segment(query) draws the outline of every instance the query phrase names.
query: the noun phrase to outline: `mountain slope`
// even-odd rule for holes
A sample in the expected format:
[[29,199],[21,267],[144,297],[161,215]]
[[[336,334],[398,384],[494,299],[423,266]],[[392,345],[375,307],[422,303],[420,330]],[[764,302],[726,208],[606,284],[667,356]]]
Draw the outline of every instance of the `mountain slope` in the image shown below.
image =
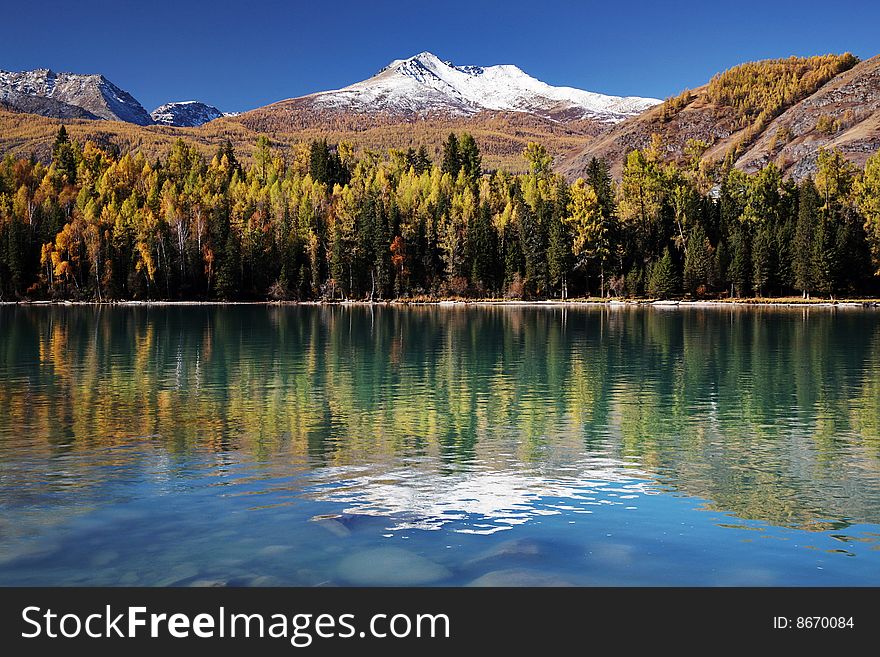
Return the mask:
[[180,127],[197,127],[225,115],[215,107],[198,101],[182,101],[164,104],[151,112],[151,117],[154,123],[161,125],[166,125]]
[[20,112],[64,119],[85,119],[96,120],[99,118],[83,108],[54,99],[22,93],[12,88],[6,88],[0,87],[0,108],[9,111]]
[[30,112],[37,108],[37,113],[58,118],[72,118],[76,113],[67,106],[78,107],[89,115],[76,117],[123,121],[140,125],[148,125],[152,123],[150,116],[137,100],[101,75],[84,75],[69,73],[56,73],[48,69],[38,69],[32,71],[14,72],[0,71],[0,97],[8,107],[19,111]]
[[788,109],[770,123],[765,131],[737,161],[736,166],[750,172],[758,169],[772,161],[785,172],[798,180],[814,171],[819,148],[837,148],[851,161],[861,168],[869,156],[880,148],[880,55],[859,63],[851,69],[837,76],[806,99]]
[[[619,177],[626,156],[630,151],[647,147],[656,133],[661,139],[666,160],[684,161],[689,140],[703,141],[706,148],[702,159],[717,162],[732,154],[737,167],[753,170],[770,160],[767,149],[776,148],[774,158],[786,174],[802,177],[814,170],[817,150],[822,145],[833,146],[832,139],[815,139],[814,128],[822,111],[843,114],[848,108],[857,108],[858,123],[870,126],[876,107],[878,57],[859,63],[849,54],[757,62],[741,65],[717,75],[706,85],[683,93],[640,115],[627,119],[590,142],[578,153],[560,163],[559,170],[571,179],[581,175],[592,157],[605,158],[612,166],[612,172]],[[794,141],[786,152],[780,153],[782,132],[774,138],[780,127],[808,114],[810,126],[798,124],[799,136],[811,131],[810,136]],[[880,141],[868,135],[852,150],[861,162],[880,147]],[[839,86],[843,88],[839,98],[825,94]]]

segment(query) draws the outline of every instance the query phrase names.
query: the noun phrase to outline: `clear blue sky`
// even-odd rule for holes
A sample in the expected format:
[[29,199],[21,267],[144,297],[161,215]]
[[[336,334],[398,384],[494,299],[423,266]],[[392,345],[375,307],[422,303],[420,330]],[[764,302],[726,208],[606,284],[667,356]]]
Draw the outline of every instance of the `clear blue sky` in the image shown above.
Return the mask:
[[43,0],[39,2],[7,2],[0,10],[0,69],[19,70],[42,67],[83,73],[100,72],[139,99],[148,111],[165,101],[199,99],[228,111],[245,110],[285,98],[343,86],[372,75],[390,61],[428,50],[455,63],[483,65],[510,63],[549,83],[614,94],[664,97],[703,83],[714,73],[744,61],[771,57],[850,51],[865,59],[880,52],[880,3],[875,0],[615,0],[597,1],[515,0],[492,2],[449,0],[381,0],[350,2],[343,0],[240,0],[88,1]]

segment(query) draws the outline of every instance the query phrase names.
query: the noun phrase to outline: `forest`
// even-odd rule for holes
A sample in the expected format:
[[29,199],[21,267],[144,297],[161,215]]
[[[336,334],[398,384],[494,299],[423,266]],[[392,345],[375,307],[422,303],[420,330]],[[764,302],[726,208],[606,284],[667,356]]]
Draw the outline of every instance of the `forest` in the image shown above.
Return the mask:
[[708,165],[701,158],[708,144],[690,141],[685,162],[665,163],[660,138],[628,155],[620,182],[612,180],[607,163],[592,159],[584,177],[570,184],[552,170],[552,159],[543,146],[531,142],[523,153],[525,174],[485,170],[477,142],[467,133],[449,135],[436,162],[425,148],[379,152],[315,139],[284,157],[267,137],[260,137],[245,166],[227,141],[209,161],[194,147],[178,140],[164,157],[150,162],[143,154],[72,141],[63,125],[55,138],[51,163],[6,156],[0,164],[0,300],[369,300],[457,298],[552,299],[595,297],[701,298],[798,296],[832,298],[874,296],[880,286],[880,155],[875,154],[860,171],[837,151],[819,151],[816,175],[796,183],[783,177],[773,164],[750,176],[725,162]]

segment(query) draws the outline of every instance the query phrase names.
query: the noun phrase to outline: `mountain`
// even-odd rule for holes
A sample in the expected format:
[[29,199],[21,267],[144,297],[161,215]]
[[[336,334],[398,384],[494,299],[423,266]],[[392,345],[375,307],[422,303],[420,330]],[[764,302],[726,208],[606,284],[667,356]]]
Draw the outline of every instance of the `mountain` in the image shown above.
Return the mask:
[[368,79],[343,88],[285,100],[244,113],[233,120],[251,130],[272,135],[300,135],[307,138],[347,139],[362,147],[377,149],[417,147],[423,143],[437,155],[443,140],[450,131],[470,131],[479,142],[487,166],[521,169],[523,164],[520,154],[529,141],[540,141],[556,156],[570,155],[616,123],[661,102],[648,98],[610,96],[567,87],[555,87],[533,78],[515,66],[455,66],[426,51],[408,59],[396,60]]
[[197,127],[224,116],[223,112],[212,106],[198,101],[169,102],[157,108],[150,114],[154,124],[183,127]]
[[664,159],[681,163],[690,158],[688,142],[701,141],[705,149],[702,160],[718,163],[729,157],[737,168],[752,172],[772,161],[787,175],[798,180],[815,171],[819,148],[840,148],[847,158],[861,167],[870,155],[880,149],[880,55],[860,62],[850,54],[800,58],[796,57],[743,64],[716,75],[707,84],[666,100],[663,104],[621,122],[589,142],[578,152],[558,163],[557,168],[570,179],[582,175],[592,157],[604,158],[611,163],[614,175],[619,176],[628,152],[650,146],[654,134],[660,137]]
[[124,121],[140,125],[148,125],[152,123],[150,116],[135,98],[112,83],[102,75],[85,75],[69,73],[57,73],[48,69],[37,69],[32,71],[14,72],[0,71],[0,102],[8,109],[59,118],[80,118]]
[[382,112],[394,115],[424,115],[443,113],[455,116],[469,116],[483,111],[522,112],[560,121],[591,119],[607,122],[615,122],[639,113],[661,101],[649,98],[609,96],[568,87],[555,87],[533,78],[514,65],[478,66],[457,66],[428,52],[423,52],[411,58],[394,61],[371,78],[338,90],[317,93],[307,97],[319,108],[371,113]]
[[568,87],[551,86],[532,77],[514,65],[481,66],[456,66],[428,52],[423,52],[411,58],[394,61],[370,78],[341,89],[316,93],[279,102],[245,114],[245,120],[258,121],[262,118],[282,118],[287,113],[298,127],[305,121],[342,115],[382,117],[372,121],[386,123],[423,118],[468,118],[484,113],[520,113],[563,123],[587,120],[611,124],[639,113],[661,102],[650,98],[610,96]]

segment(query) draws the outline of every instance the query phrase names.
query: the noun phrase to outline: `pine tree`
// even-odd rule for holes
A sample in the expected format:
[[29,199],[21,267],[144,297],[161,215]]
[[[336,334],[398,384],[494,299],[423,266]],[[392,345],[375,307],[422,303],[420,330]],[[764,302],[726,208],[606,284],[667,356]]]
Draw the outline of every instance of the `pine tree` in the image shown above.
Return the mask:
[[584,177],[589,186],[595,191],[601,214],[606,218],[611,218],[615,213],[615,205],[613,184],[609,166],[606,160],[592,157],[588,164]]
[[310,143],[309,150],[309,173],[313,180],[331,186],[335,178],[331,159],[330,150],[327,144],[326,140],[314,140]]
[[418,164],[416,151],[413,147],[409,147],[406,152],[405,158],[406,162],[408,168],[416,169]]
[[684,269],[683,275],[685,289],[692,293],[698,293],[700,289],[707,290],[714,284],[715,254],[700,222],[696,224],[689,234],[685,252]]
[[802,291],[804,298],[809,298],[810,291],[815,288],[814,261],[814,236],[820,199],[811,178],[806,178],[800,183],[798,195],[798,215],[795,235],[794,260],[793,264],[795,281],[795,286]]
[[560,180],[557,189],[550,221],[547,254],[549,283],[559,292],[561,298],[566,299],[568,295],[568,274],[572,265],[572,240],[566,220],[568,202],[567,186]]
[[77,170],[76,151],[69,139],[68,133],[64,125],[61,125],[57,133],[53,147],[53,161],[58,172],[62,175],[66,177],[69,184],[76,184],[77,174]]
[[753,267],[752,278],[753,288],[758,296],[764,296],[768,291],[771,284],[773,272],[773,242],[771,230],[769,223],[764,223],[757,228],[752,246],[752,263]]
[[653,297],[662,298],[666,298],[672,295],[678,288],[677,274],[668,248],[666,248],[663,255],[659,260],[655,262],[651,268],[648,285],[648,293]]
[[227,139],[218,149],[216,156],[218,163],[225,166],[226,182],[228,183],[235,173],[241,174],[242,171],[241,166],[236,157],[231,140]]
[[465,177],[471,185],[475,185],[482,172],[482,161],[479,149],[473,137],[468,133],[463,133],[458,143],[458,160],[460,168],[463,169]]
[[517,203],[520,247],[524,262],[524,284],[529,295],[540,295],[544,294],[547,282],[547,265],[546,248],[547,236],[545,230],[547,223],[544,216],[547,209],[541,198],[534,211],[529,208],[528,204],[521,202]]
[[742,297],[750,293],[753,268],[752,267],[749,231],[745,224],[737,223],[730,232],[732,257],[728,271],[735,296]]
[[497,245],[496,234],[491,223],[491,208],[487,202],[483,202],[474,217],[472,224],[468,230],[468,242],[471,252],[470,260],[472,264],[471,279],[475,285],[485,290],[493,290],[495,286],[496,255]]
[[458,139],[454,133],[450,133],[443,146],[442,171],[456,178],[461,167]]
[[432,166],[432,162],[428,154],[427,147],[423,143],[419,148],[416,156],[415,165],[415,172],[419,175],[430,170]]
[[240,297],[242,280],[241,271],[241,250],[239,241],[233,230],[229,229],[217,274],[216,290],[219,297],[226,300],[232,300]]

